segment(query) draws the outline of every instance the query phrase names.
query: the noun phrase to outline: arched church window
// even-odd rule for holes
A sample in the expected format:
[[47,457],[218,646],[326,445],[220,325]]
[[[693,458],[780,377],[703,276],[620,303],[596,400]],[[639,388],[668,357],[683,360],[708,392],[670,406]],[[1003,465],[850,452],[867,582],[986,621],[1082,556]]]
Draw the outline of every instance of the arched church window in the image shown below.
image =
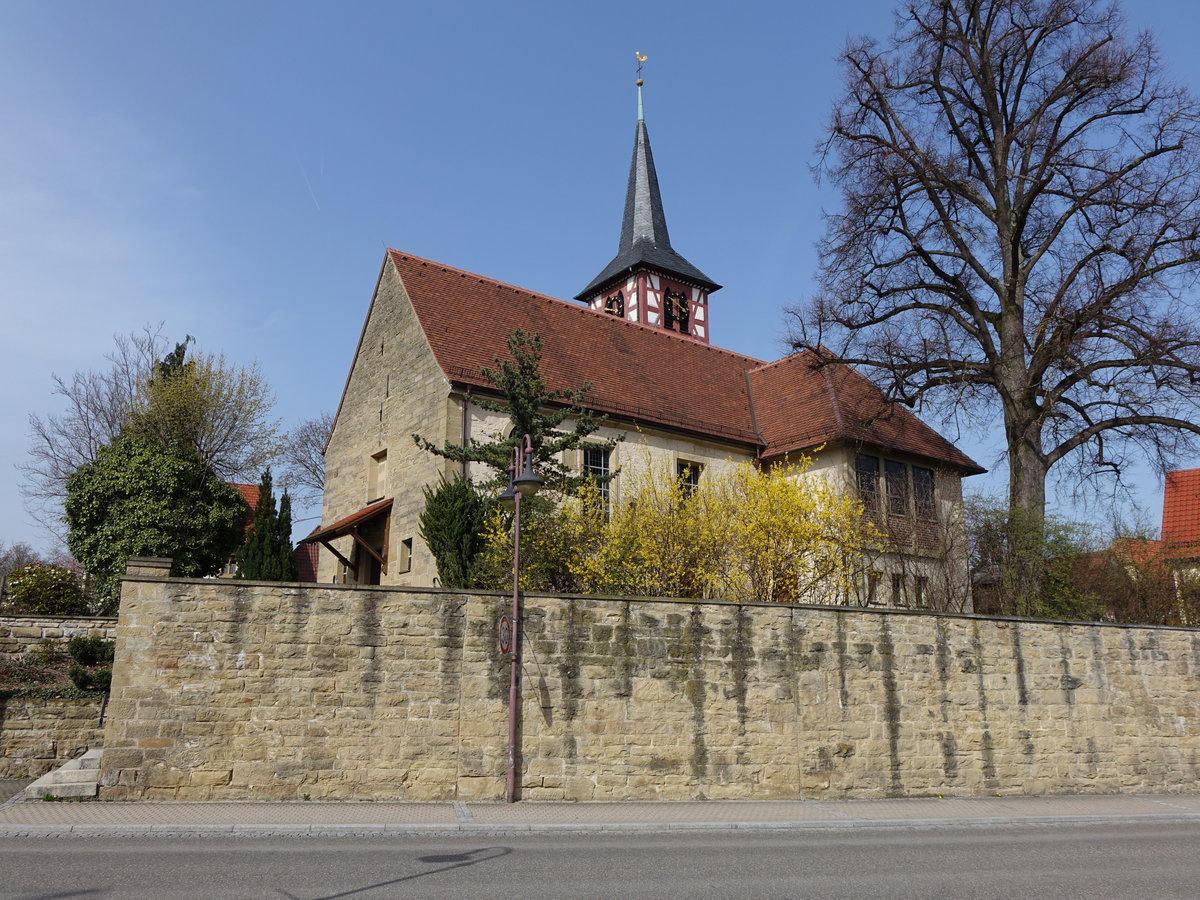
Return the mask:
[[604,311],[609,314],[620,317],[624,317],[624,301],[623,292],[619,291],[606,299]]

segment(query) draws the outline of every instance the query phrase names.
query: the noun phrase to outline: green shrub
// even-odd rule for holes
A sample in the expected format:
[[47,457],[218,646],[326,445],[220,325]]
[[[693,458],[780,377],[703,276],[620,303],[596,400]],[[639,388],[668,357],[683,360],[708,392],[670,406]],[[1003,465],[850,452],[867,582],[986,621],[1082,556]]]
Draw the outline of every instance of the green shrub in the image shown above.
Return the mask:
[[76,636],[71,638],[68,643],[68,651],[72,659],[81,665],[87,667],[93,667],[101,665],[111,665],[114,659],[115,649],[115,641],[107,640],[99,636],[91,636]]
[[436,488],[424,487],[425,505],[419,519],[419,532],[434,557],[441,586],[447,588],[463,588],[473,586],[477,560],[485,544],[484,533],[494,502],[468,480],[460,477],[449,479],[443,478]]
[[68,674],[73,684],[79,689],[85,691],[108,691],[111,683],[111,668],[88,668],[78,664],[73,664],[70,668]]

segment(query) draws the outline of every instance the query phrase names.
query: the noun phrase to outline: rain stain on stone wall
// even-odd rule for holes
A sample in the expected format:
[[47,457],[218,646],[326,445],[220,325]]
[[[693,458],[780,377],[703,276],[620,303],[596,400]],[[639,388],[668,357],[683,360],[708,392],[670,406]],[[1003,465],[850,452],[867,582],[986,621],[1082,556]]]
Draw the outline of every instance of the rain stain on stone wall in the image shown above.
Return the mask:
[[901,706],[897,682],[895,653],[889,621],[885,618],[880,621],[879,655],[882,671],[882,683],[885,699],[884,718],[887,734],[890,781],[888,792],[890,796],[899,796],[903,794],[903,777],[901,767],[900,743],[901,739]]

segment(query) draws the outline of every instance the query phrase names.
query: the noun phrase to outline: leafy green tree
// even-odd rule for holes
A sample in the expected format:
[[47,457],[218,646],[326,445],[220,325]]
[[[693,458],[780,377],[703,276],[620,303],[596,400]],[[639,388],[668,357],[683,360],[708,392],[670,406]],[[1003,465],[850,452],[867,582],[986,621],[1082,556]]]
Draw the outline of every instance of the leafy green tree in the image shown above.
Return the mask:
[[238,567],[237,578],[262,581],[297,581],[298,577],[291,541],[291,510],[290,497],[286,492],[282,495],[278,513],[276,509],[271,471],[268,467],[262,475],[252,524],[236,557]]
[[443,478],[436,488],[424,487],[425,505],[419,520],[419,534],[435,558],[440,584],[448,588],[463,588],[475,586],[476,559],[484,546],[484,532],[495,503],[467,479],[456,477],[451,479]]
[[5,597],[5,610],[12,612],[36,615],[88,615],[92,611],[82,589],[77,573],[66,567],[43,563],[31,563],[14,569],[8,576]]
[[[550,491],[569,495],[594,477],[569,471],[559,460],[560,453],[587,445],[611,449],[618,440],[597,440],[592,437],[603,421],[582,405],[591,384],[568,390],[549,390],[540,372],[543,343],[539,335],[518,329],[508,336],[509,359],[493,358],[495,367],[480,370],[503,397],[502,403],[474,398],[474,402],[483,409],[508,415],[512,427],[508,437],[493,435],[490,441],[473,440],[466,446],[450,443],[440,447],[414,433],[413,439],[424,450],[457,462],[481,462],[494,470],[496,484],[505,483],[512,452],[525,434],[530,435],[534,452],[534,465]],[[567,421],[573,423],[568,431],[560,429]]]
[[79,467],[67,480],[65,508],[69,548],[96,583],[96,594],[115,609],[119,579],[129,558],[140,556],[172,558],[172,576],[195,577],[216,574],[241,543],[247,509],[237,490],[219,478],[196,458],[175,455],[142,438],[124,435],[97,452],[95,461]]

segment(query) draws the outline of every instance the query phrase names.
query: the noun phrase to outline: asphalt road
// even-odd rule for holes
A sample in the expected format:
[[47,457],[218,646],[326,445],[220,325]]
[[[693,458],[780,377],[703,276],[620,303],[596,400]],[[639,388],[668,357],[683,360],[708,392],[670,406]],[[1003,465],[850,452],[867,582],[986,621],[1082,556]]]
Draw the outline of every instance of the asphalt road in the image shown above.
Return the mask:
[[898,828],[819,832],[712,832],[630,835],[598,834],[363,838],[25,838],[0,840],[0,896],[25,900],[81,898],[300,898],[527,898],[802,898],[1005,898],[1195,898],[1200,896],[1200,824]]

